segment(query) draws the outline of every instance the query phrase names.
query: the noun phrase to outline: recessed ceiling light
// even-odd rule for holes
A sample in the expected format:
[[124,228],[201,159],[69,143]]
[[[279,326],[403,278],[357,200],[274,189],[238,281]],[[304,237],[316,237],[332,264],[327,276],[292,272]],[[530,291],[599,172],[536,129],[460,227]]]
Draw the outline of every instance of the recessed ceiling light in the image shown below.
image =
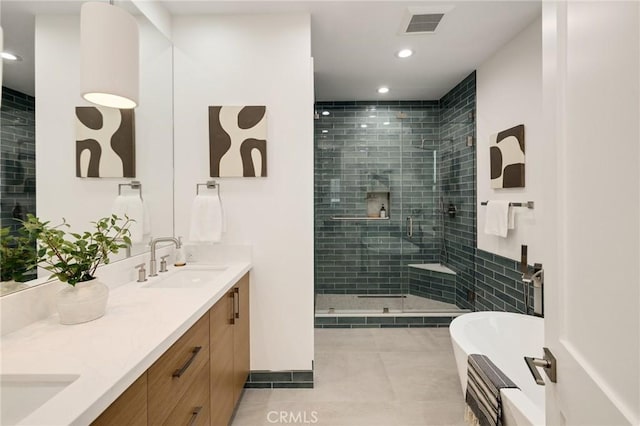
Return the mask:
[[329,111],[323,111],[322,114],[323,116],[327,116],[331,114],[330,113]]
[[3,51],[3,52],[0,53],[0,55],[2,58],[3,59],[11,61],[20,61],[23,59],[22,58],[12,53]]
[[399,51],[398,51],[396,55],[400,58],[407,58],[413,55],[413,51],[410,49],[403,49]]
[[389,88],[387,87],[382,87],[378,88],[378,93],[383,94],[387,93],[389,92]]

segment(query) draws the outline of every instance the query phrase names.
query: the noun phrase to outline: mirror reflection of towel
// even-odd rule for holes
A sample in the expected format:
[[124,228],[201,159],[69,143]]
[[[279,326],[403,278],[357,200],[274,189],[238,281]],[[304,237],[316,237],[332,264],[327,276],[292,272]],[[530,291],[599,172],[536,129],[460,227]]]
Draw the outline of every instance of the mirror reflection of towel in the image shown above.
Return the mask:
[[134,220],[129,227],[130,236],[132,243],[142,243],[145,235],[150,233],[150,222],[142,200],[138,193],[134,194],[123,194],[116,197],[112,210],[112,213],[123,219],[126,216],[130,219]]
[[217,242],[221,241],[224,224],[222,205],[220,198],[217,193],[203,193],[196,195],[193,203],[191,216],[190,241],[195,242]]

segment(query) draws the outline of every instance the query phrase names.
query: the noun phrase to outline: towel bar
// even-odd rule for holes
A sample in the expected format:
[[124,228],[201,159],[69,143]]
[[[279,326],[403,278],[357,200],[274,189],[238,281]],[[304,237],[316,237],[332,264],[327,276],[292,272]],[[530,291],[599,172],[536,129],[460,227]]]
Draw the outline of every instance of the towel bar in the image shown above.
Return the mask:
[[118,195],[121,195],[123,185],[124,186],[128,186],[132,188],[130,189],[136,189],[139,191],[139,195],[142,200],[142,186],[140,181],[135,181],[135,180],[128,183],[124,183],[118,184]]
[[219,184],[212,180],[210,181],[205,182],[207,183],[200,183],[196,184],[196,195],[199,195],[199,188],[202,186],[206,186],[207,189],[213,189],[213,188],[217,189],[218,194],[219,196],[220,191],[219,187],[220,188]]
[[[534,209],[534,202],[532,201],[528,201],[526,202],[511,202],[510,201],[509,206],[514,207],[526,207],[529,209]],[[484,201],[480,203],[482,206],[486,206],[488,202],[489,201]]]

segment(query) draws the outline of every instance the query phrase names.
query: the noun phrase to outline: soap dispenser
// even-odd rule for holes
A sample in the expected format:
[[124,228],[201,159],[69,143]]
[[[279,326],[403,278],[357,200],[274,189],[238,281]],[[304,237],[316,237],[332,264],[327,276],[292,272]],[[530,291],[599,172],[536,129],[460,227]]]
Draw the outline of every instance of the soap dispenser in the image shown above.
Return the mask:
[[379,217],[383,219],[387,217],[386,212],[386,210],[383,203],[382,206],[379,212]]
[[175,267],[179,267],[187,265],[186,264],[186,258],[184,245],[182,242],[182,237],[178,237],[178,241],[180,242],[180,246],[176,251],[176,256],[174,264]]

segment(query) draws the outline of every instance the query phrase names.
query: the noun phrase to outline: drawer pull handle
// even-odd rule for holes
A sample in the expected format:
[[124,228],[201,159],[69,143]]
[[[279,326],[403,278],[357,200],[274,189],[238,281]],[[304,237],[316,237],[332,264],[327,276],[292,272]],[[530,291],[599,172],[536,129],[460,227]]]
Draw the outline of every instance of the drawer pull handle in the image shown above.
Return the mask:
[[235,308],[235,318],[238,319],[240,318],[240,301],[239,288],[235,287],[237,288],[234,288],[234,294],[237,295],[236,300],[236,307],[238,308],[233,307]]
[[197,407],[195,407],[192,412],[192,413],[188,426],[192,426],[196,424],[197,417],[198,417],[203,407],[201,406]]
[[196,346],[192,351],[192,355],[182,367],[174,372],[172,376],[174,378],[180,378],[185,372],[189,367],[191,365],[195,358],[202,348],[201,346]]
[[235,293],[233,292],[232,291],[229,295],[229,296],[231,300],[231,316],[229,321],[230,325],[234,325],[235,323]]

